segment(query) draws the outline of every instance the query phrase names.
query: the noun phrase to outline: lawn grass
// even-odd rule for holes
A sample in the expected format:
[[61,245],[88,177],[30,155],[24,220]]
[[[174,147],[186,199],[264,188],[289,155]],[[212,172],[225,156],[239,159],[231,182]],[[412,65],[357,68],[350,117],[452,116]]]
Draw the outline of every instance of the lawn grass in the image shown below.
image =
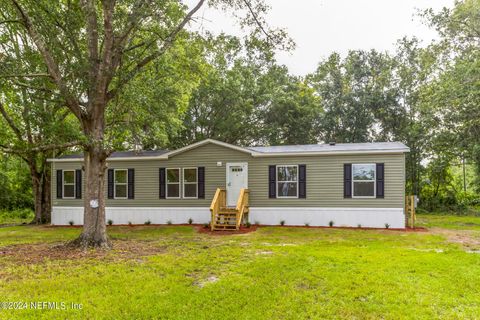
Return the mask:
[[428,228],[437,227],[446,229],[465,230],[480,230],[480,216],[468,215],[460,215],[438,214],[417,214],[417,225]]
[[[83,310],[0,310],[0,319],[313,319],[475,319],[480,313],[480,255],[468,252],[460,243],[451,242],[442,232],[404,232],[398,231],[263,227],[255,232],[241,235],[215,236],[197,233],[192,226],[137,227],[110,227],[108,231],[117,248],[105,256],[98,257],[87,255],[73,259],[49,259],[26,264],[21,257],[0,254],[0,296],[3,301],[39,301],[77,303],[83,304]],[[0,251],[25,246],[32,250],[45,241],[50,245],[76,237],[81,229],[28,226],[0,228]],[[445,218],[441,220],[424,215],[418,217],[423,225],[435,226],[435,229],[454,228],[456,232],[463,232],[457,220]],[[121,259],[115,259],[125,253],[122,245],[127,243],[134,246],[129,255]]]

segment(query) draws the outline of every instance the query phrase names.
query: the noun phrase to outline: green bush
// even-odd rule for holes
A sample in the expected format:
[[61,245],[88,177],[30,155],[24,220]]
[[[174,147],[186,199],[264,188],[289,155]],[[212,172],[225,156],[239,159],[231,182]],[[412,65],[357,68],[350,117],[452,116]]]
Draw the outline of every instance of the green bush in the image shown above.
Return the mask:
[[10,224],[27,223],[33,221],[34,217],[34,214],[32,210],[27,208],[23,208],[25,209],[9,210],[0,210],[0,224]]

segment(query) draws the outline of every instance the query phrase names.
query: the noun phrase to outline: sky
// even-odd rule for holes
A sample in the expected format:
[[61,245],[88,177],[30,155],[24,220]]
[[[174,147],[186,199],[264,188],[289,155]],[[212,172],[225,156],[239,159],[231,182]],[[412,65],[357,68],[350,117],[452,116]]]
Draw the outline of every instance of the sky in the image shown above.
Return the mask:
[[[344,56],[349,50],[355,49],[387,51],[393,51],[397,40],[405,36],[415,36],[426,44],[437,37],[436,32],[428,28],[416,14],[418,10],[432,8],[437,11],[444,7],[452,7],[455,0],[264,0],[272,7],[266,19],[270,26],[285,28],[289,35],[296,42],[296,49],[291,52],[277,52],[277,61],[288,66],[290,72],[297,75],[304,75],[314,71],[319,61],[327,57],[333,52],[338,52]],[[193,30],[207,29],[215,34],[223,32],[229,34],[242,36],[242,32],[235,20],[230,14],[204,6],[195,16],[203,18],[189,26]],[[192,6],[197,2],[194,0],[186,0],[187,5]]]

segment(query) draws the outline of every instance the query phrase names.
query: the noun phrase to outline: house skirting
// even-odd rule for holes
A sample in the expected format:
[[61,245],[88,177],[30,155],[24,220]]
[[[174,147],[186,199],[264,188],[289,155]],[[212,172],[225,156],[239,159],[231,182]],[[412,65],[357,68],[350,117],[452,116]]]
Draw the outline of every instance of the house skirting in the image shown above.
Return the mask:
[[380,228],[385,228],[385,224],[388,224],[390,228],[405,228],[405,218],[403,208],[352,208],[332,207],[328,208],[308,207],[258,207],[254,208],[250,208],[249,222],[254,223],[258,223],[264,225],[279,225],[281,221],[285,221],[285,225],[297,225],[302,226],[308,223],[311,226],[328,226],[331,220],[334,226],[341,227],[357,227],[361,224],[361,227]]
[[[302,226],[308,223],[311,226],[328,226],[331,220],[335,226],[356,227],[360,225],[363,227],[384,228],[387,223],[390,228],[405,228],[405,218],[403,208],[347,208],[285,207],[250,207],[249,222],[265,225],[279,225],[282,220],[287,225],[293,225]],[[106,207],[106,220],[112,220],[114,224],[144,224],[147,220],[154,224],[185,224],[191,218],[195,224],[210,222],[211,216],[209,208],[201,207]],[[69,225],[71,220],[76,225],[83,225],[83,207],[63,207],[53,206],[52,211],[52,225]]]

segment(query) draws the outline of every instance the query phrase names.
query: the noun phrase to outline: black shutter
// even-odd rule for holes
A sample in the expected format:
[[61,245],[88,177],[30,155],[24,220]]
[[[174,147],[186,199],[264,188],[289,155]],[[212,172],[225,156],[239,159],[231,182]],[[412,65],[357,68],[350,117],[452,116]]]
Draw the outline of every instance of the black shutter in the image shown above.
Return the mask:
[[298,166],[299,170],[299,190],[298,195],[299,193],[299,198],[306,198],[306,165],[302,164]]
[[377,163],[376,166],[376,197],[379,198],[384,198],[384,163]]
[[344,164],[344,198],[351,198],[352,196],[352,165],[350,164]]
[[165,199],[166,197],[166,169],[164,168],[159,168],[159,198],[161,199]]
[[62,199],[63,197],[63,171],[61,170],[57,170],[56,173],[56,195],[57,199]]
[[109,199],[113,199],[114,197],[114,169],[108,169],[107,176],[107,198]]
[[76,171],[75,169],[75,198],[77,199],[81,199],[82,197],[82,171],[81,169],[77,169]]
[[269,198],[276,198],[276,166],[274,165],[269,165]]
[[198,167],[198,198],[200,199],[204,199],[205,197],[205,167]]
[[134,199],[134,193],[135,177],[135,173],[134,169],[130,168],[129,170],[128,168],[128,188],[127,192],[128,196],[128,199]]

